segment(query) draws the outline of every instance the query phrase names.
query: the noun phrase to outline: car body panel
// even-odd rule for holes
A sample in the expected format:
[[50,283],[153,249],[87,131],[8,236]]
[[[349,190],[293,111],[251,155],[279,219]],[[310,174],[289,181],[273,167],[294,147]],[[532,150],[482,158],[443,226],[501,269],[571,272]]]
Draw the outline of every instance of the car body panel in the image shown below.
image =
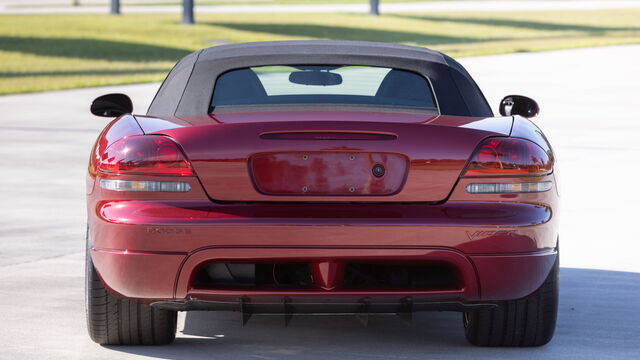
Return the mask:
[[[487,136],[510,136],[513,118],[484,119],[443,116],[430,117],[425,123],[351,122],[319,122],[317,112],[306,118],[297,112],[293,114],[278,113],[279,122],[220,123],[208,116],[192,117],[187,120],[170,117],[166,119],[135,116],[145,133],[163,134],[176,140],[185,150],[198,176],[180,178],[192,185],[189,193],[135,193],[110,191],[97,186],[88,196],[89,225],[93,242],[92,257],[103,280],[115,294],[143,301],[193,299],[212,301],[232,301],[240,292],[191,289],[189,268],[197,269],[200,260],[210,261],[223,250],[245,259],[263,259],[271,251],[283,254],[290,248],[293,254],[309,250],[318,259],[340,255],[355,258],[369,251],[389,260],[399,260],[394,252],[420,253],[427,257],[435,250],[451,255],[450,259],[466,276],[465,288],[452,291],[369,292],[375,299],[396,299],[410,293],[422,301],[450,300],[479,301],[516,298],[534,290],[540,285],[557,254],[557,218],[553,210],[557,202],[557,192],[510,194],[470,194],[464,189],[477,178],[460,177],[462,168],[478,143]],[[247,157],[275,150],[326,150],[335,140],[315,141],[281,140],[278,149],[259,136],[266,132],[286,132],[292,129],[371,133],[394,133],[399,139],[416,138],[399,149],[415,157],[412,147],[426,148],[416,139],[431,136],[441,149],[447,149],[437,138],[460,141],[466,137],[468,145],[452,153],[442,150],[440,158],[459,158],[447,188],[439,197],[440,202],[416,201],[415,195],[421,192],[411,190],[405,201],[367,201],[375,196],[355,197],[359,203],[343,203],[334,196],[319,197],[322,201],[289,201],[292,197],[275,196],[281,201],[259,201],[274,197],[257,192],[248,175]],[[205,191],[202,175],[207,173],[211,153],[220,154],[218,171],[229,172],[227,165],[238,160],[238,170],[247,181],[246,191],[254,196],[249,202],[220,202]],[[107,146],[119,136],[139,136],[140,130],[131,125],[131,117],[123,117],[119,126],[109,125],[98,142]],[[299,292],[301,298],[353,299],[363,295],[338,291]],[[400,148],[380,146],[386,141],[349,140],[339,142],[360,150],[368,147],[379,152]],[[554,181],[552,174],[540,177],[502,177],[481,179],[495,182]],[[280,296],[294,296],[296,292],[264,293],[258,292],[243,293],[261,301]],[[518,119],[519,137],[540,141],[540,135],[528,135],[529,120]],[[141,179],[139,175],[114,175],[89,172],[100,178]],[[348,114],[323,112],[320,118],[341,119]],[[218,185],[228,193],[233,180],[225,186],[225,181],[212,181],[209,186]],[[161,176],[144,176],[144,180],[167,180]],[[216,151],[210,150],[211,139],[217,139]],[[150,273],[144,269],[161,270]],[[371,114],[357,114],[369,118]],[[546,141],[543,146],[551,151]]]
[[[479,255],[467,257],[454,251],[435,248],[409,249],[387,248],[261,248],[225,247],[203,249],[190,254],[129,252],[98,249],[94,249],[91,254],[98,268],[104,270],[100,275],[112,291],[120,296],[137,299],[143,302],[186,299],[208,301],[236,302],[238,298],[245,298],[250,301],[263,301],[281,302],[285,296],[299,301],[350,302],[356,303],[365,296],[377,301],[389,301],[398,302],[410,295],[416,302],[459,301],[469,302],[519,299],[536,290],[542,283],[556,260],[558,254],[552,251],[534,254],[494,255]],[[357,290],[332,290],[312,289],[300,290],[200,289],[193,286],[193,275],[203,263],[219,260],[266,261],[291,260],[312,262],[328,258],[342,261],[357,260],[429,261],[440,260],[455,265],[461,280],[461,287],[457,289],[435,290],[396,289],[392,290],[367,289]]]
[[[374,153],[393,153],[409,158],[410,165],[406,180],[401,190],[383,197],[373,196],[341,196],[339,201],[419,201],[428,202],[441,201],[448,195],[460,174],[465,163],[479,141],[492,133],[458,128],[455,134],[436,126],[432,128],[422,125],[411,125],[401,128],[397,125],[392,128],[398,140],[368,141],[341,141],[339,145],[334,141],[264,140],[259,136],[268,131],[320,131],[324,130],[339,131],[368,131],[390,133],[391,128],[385,124],[356,123],[359,125],[344,123],[300,123],[281,122],[265,124],[243,124],[203,126],[196,129],[184,128],[163,131],[182,145],[205,189],[211,198],[220,201],[310,201],[301,190],[296,195],[282,195],[275,199],[273,195],[262,194],[256,188],[248,167],[248,159],[256,154],[273,153],[304,153],[331,152],[349,157],[370,157]],[[358,177],[352,178],[349,173],[344,179],[346,187],[363,185]],[[336,201],[335,196],[316,196],[313,201]],[[466,144],[449,148],[449,144]],[[421,147],[415,147],[416,143],[421,143]],[[324,178],[332,174],[321,174]],[[399,169],[404,174],[406,169]]]
[[[215,291],[190,288],[191,271],[203,262],[215,260],[223,251],[231,251],[225,258],[264,259],[269,253],[291,258],[285,250],[297,255],[311,250],[311,259],[336,258],[338,253],[354,260],[368,252],[393,262],[401,259],[395,252],[418,253],[432,261],[431,251],[439,250],[451,255],[448,259],[460,269],[465,269],[466,287],[457,291],[372,291],[368,294],[379,301],[395,301],[410,293],[418,301],[481,301],[518,298],[533,291],[541,284],[557,255],[557,220],[552,208],[557,200],[555,191],[533,194],[504,194],[515,196],[496,199],[494,195],[468,194],[463,189],[472,179],[461,179],[447,202],[440,205],[418,204],[338,204],[334,203],[298,204],[276,204],[254,203],[217,204],[210,201],[194,179],[194,193],[189,194],[190,200],[184,200],[184,195],[168,194],[159,199],[157,194],[148,194],[145,200],[135,199],[129,194],[97,188],[90,216],[90,228],[96,269],[109,273],[103,278],[115,294],[144,301],[195,299],[210,301],[232,301],[243,294],[257,301],[266,301],[283,296],[344,301],[362,297],[361,293],[344,293],[339,291],[307,292],[261,292]],[[118,200],[104,202],[100,198],[114,198]],[[477,290],[470,291],[470,281]],[[463,260],[472,266],[467,269]],[[146,271],[142,268],[162,270]]]
[[[508,135],[512,124],[512,117],[487,119],[446,116],[428,117],[421,123],[417,121],[424,119],[413,114],[393,113],[327,111],[302,113],[289,112],[212,115],[212,117],[191,117],[187,119],[166,119],[162,121],[147,117],[138,117],[143,129],[153,130],[155,134],[161,134],[169,136],[181,145],[210,197],[217,201],[273,201],[273,195],[267,195],[257,189],[248,166],[249,158],[257,154],[294,152],[298,154],[324,152],[344,155],[345,159],[353,156],[370,157],[372,153],[385,153],[406,156],[411,163],[403,188],[390,193],[386,192],[384,197],[368,196],[363,199],[362,188],[370,186],[361,177],[343,178],[345,190],[354,187],[357,198],[344,192],[339,201],[426,202],[442,201],[450,192],[467,160],[478,143],[486,137]],[[260,138],[262,134],[269,132],[294,132],[376,133],[391,134],[397,138],[393,140],[367,141],[356,140],[340,142],[340,146],[336,147],[336,141],[276,140]],[[314,192],[312,183],[300,185],[297,193],[281,194],[276,201],[308,201],[308,195],[314,195],[314,201],[336,201],[335,196],[323,197],[321,191]],[[379,120],[396,118],[394,122],[364,121],[368,119]],[[228,122],[212,122],[219,117]],[[312,190],[308,192],[301,191],[304,186]],[[368,181],[375,182],[376,178],[369,176]],[[325,181],[330,174],[321,174]]]
[[91,194],[94,188],[95,183],[95,179],[97,175],[96,166],[96,161],[104,151],[116,141],[121,139],[126,136],[139,135],[143,134],[143,131],[133,115],[123,115],[110,122],[103,130],[94,144],[90,154],[86,186],[87,194]]
[[[257,302],[327,304],[360,304],[363,300],[401,304],[411,300],[419,304],[453,302],[468,305],[521,298],[539,289],[558,257],[558,197],[556,169],[542,175],[464,176],[465,165],[486,138],[523,138],[542,147],[553,161],[553,150],[541,130],[529,120],[521,117],[494,117],[474,82],[458,63],[438,53],[405,47],[353,43],[361,54],[353,57],[345,43],[333,48],[333,42],[300,43],[303,48],[319,56],[316,63],[327,57],[345,61],[344,65],[372,61],[372,66],[389,61],[430,78],[440,105],[439,112],[401,109],[300,108],[248,109],[244,111],[209,110],[214,75],[240,64],[272,64],[283,57],[263,45],[255,46],[265,57],[252,56],[247,47],[231,46],[192,54],[174,69],[162,86],[147,115],[124,115],[108,124],[91,151],[87,180],[87,202],[90,255],[105,287],[115,295],[145,303],[164,301],[185,305],[193,301],[232,303]],[[96,165],[107,148],[121,138],[150,135],[173,139],[194,171],[187,176],[118,174],[101,172]],[[274,280],[277,263],[303,262],[309,266],[311,283],[308,287],[242,288],[204,287],[198,282],[204,268],[213,263],[273,264]],[[380,264],[415,264],[446,268],[455,276],[455,287],[341,288],[346,266],[353,261]],[[102,187],[101,180],[181,181],[189,185],[188,192],[162,192],[114,191]],[[469,193],[467,186],[477,183],[519,183],[546,182],[552,185],[549,191],[526,193]],[[293,54],[286,64],[308,58],[302,50],[272,42]],[[372,171],[375,165],[383,165],[385,172],[379,180]],[[384,46],[384,56],[374,61],[378,46]],[[450,100],[441,91],[454,93]]]
[[303,111],[295,110],[281,111],[249,111],[230,113],[215,113],[203,115],[185,116],[164,116],[160,117],[144,115],[135,115],[135,118],[145,133],[149,134],[175,128],[223,123],[227,124],[238,123],[309,122],[318,122],[322,121],[333,122],[362,122],[385,123],[427,124],[451,127],[461,127],[497,133],[507,136],[511,133],[513,122],[513,117],[471,117],[440,115],[393,111],[374,111],[352,110],[348,111],[310,110]]
[[[101,222],[94,225],[95,231],[103,233],[93,246],[99,248],[128,249],[138,251],[190,252],[208,246],[304,246],[308,247],[339,246],[421,247],[426,246],[449,248],[470,254],[501,253],[521,253],[553,250],[556,245],[555,233],[556,223],[549,221],[536,225],[524,219],[533,213],[537,216],[548,216],[546,209],[535,205],[516,205],[512,207],[522,223],[511,225],[507,222],[513,213],[505,215],[502,224],[494,218],[492,222],[486,219],[465,222],[462,218],[453,219],[443,214],[441,218],[427,217],[433,213],[429,211],[423,218],[405,219],[383,218],[384,212],[368,219],[348,218],[304,218],[315,212],[303,212],[297,217],[259,217],[255,218],[205,211],[201,219],[193,214],[202,213],[192,208],[181,209],[172,202],[159,205],[135,203],[126,204],[118,211],[103,211]],[[163,218],[145,216],[145,212],[167,212],[172,209],[177,209],[175,217]],[[434,210],[435,213],[482,207],[484,202],[458,208],[449,206]],[[126,218],[129,224],[120,222],[125,218],[109,218],[110,216],[125,215],[133,213],[138,216]],[[139,225],[131,225],[134,221],[140,221]],[[478,217],[490,211],[479,212]],[[316,212],[329,211],[327,210],[320,208]]]

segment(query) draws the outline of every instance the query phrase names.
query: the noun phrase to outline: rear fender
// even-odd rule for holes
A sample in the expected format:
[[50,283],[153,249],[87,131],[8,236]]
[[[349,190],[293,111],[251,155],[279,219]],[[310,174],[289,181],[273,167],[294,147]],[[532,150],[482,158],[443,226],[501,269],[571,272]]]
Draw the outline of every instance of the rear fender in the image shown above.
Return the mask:
[[96,165],[97,161],[107,148],[116,141],[126,136],[145,134],[133,115],[129,114],[125,114],[111,121],[100,134],[95,142],[90,154],[89,161],[87,181],[87,194],[92,194],[94,188],[97,171]]

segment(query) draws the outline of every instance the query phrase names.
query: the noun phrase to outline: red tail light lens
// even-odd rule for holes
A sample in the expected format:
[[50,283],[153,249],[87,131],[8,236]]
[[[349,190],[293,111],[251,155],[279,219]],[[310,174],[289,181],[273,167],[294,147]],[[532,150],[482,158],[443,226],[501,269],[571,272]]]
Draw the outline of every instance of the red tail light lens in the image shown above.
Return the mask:
[[98,168],[104,172],[118,174],[138,174],[159,175],[192,176],[193,172],[190,164],[176,143],[169,139],[163,136],[151,135],[126,137],[113,143],[100,157],[98,163]]
[[544,175],[551,172],[553,164],[548,154],[539,146],[534,143],[524,139],[504,138],[491,138],[484,141],[472,157],[470,162],[467,167],[464,175],[469,176],[485,175],[489,176],[512,175]]

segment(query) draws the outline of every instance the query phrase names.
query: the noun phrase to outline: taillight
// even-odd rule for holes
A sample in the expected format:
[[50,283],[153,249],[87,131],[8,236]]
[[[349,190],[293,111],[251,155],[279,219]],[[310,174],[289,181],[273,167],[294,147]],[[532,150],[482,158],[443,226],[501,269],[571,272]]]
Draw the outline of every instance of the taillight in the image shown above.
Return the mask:
[[530,176],[538,176],[548,174],[552,171],[553,164],[548,154],[539,146],[534,143],[527,140],[515,138],[491,138],[484,141],[474,154],[471,159],[463,175],[466,176],[476,176],[480,175],[489,176],[513,175]]
[[126,137],[115,142],[105,150],[98,160],[98,167],[102,172],[117,174],[135,174],[158,175],[188,176],[192,176],[193,172],[190,164],[176,143],[165,136],[151,135],[136,136]]

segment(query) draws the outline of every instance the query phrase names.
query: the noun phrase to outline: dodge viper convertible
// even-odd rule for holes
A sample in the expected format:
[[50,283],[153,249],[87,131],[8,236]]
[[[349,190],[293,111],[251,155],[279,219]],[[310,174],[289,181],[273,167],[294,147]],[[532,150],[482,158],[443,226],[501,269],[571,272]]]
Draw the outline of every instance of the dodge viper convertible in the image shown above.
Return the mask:
[[115,118],[101,132],[91,152],[87,180],[88,220],[86,270],[86,308],[89,334],[96,343],[113,345],[168,344],[176,337],[177,311],[234,311],[243,325],[254,315],[279,315],[286,326],[295,315],[350,314],[366,324],[373,315],[394,314],[407,323],[416,311],[461,311],[465,335],[470,343],[481,346],[540,346],[552,340],[558,307],[558,194],[553,150],[541,130],[528,119],[539,113],[536,101],[518,94],[504,97],[496,117],[475,82],[460,64],[444,54],[423,48],[381,43],[326,41],[286,41],[215,46],[186,56],[170,72],[144,115],[132,115],[132,101],[124,94],[108,94],[95,99],[90,108],[94,115]]

